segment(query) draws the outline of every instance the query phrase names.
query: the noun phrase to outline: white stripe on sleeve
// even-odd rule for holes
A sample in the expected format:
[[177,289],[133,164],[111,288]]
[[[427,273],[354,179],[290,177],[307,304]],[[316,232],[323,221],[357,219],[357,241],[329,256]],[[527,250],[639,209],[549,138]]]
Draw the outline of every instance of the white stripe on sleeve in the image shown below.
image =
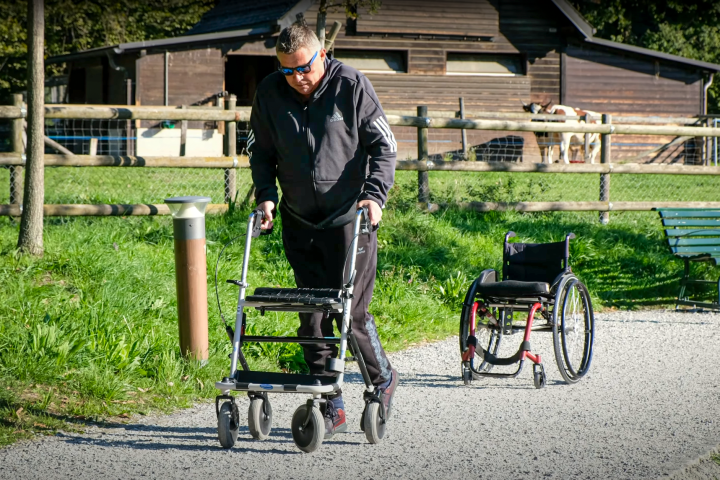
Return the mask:
[[378,117],[373,123],[378,129],[386,140],[390,144],[391,152],[397,152],[397,143],[393,134],[389,126],[383,117]]

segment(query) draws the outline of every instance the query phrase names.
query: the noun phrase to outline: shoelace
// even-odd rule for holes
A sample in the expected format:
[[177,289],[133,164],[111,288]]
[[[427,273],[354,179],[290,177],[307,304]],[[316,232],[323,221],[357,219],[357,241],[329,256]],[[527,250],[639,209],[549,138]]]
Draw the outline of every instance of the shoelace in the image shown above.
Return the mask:
[[332,401],[328,399],[326,403],[325,417],[327,417],[333,420],[338,416],[337,410],[335,406]]

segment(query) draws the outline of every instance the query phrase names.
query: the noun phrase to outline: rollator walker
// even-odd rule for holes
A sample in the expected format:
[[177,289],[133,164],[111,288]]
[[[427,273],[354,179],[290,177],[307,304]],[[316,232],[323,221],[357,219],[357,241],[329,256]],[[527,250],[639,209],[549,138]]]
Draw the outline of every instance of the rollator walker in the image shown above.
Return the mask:
[[[291,423],[292,437],[298,448],[305,452],[315,451],[323,442],[325,431],[323,412],[327,401],[323,396],[338,393],[343,385],[345,362],[357,361],[366,387],[364,395],[365,404],[361,426],[370,444],[379,443],[385,432],[385,411],[377,389],[372,383],[352,329],[351,307],[355,279],[358,236],[371,232],[367,207],[356,210],[354,221],[354,236],[348,252],[350,259],[347,281],[339,289],[323,288],[256,288],[253,294],[246,297],[248,265],[252,238],[260,236],[264,213],[259,209],[250,213],[247,225],[241,280],[226,280],[240,287],[234,332],[228,325],[227,329],[233,345],[229,375],[214,385],[222,392],[215,398],[219,441],[224,448],[232,448],[236,442],[240,423],[237,400],[230,392],[247,392],[250,399],[248,414],[248,428],[253,439],[267,440],[272,427],[272,410],[267,393],[295,393],[308,394],[312,397],[294,411]],[[325,369],[331,375],[316,375],[250,371],[241,347],[247,342],[273,342],[307,344],[339,344],[338,358],[327,358]],[[342,313],[340,337],[282,337],[245,335],[247,318],[246,309],[258,309],[263,316],[268,311],[285,312],[320,312],[324,315]],[[346,356],[349,345],[353,356]]]
[[[552,332],[555,358],[562,378],[569,384],[575,383],[587,374],[591,364],[594,335],[594,315],[591,301],[587,288],[573,273],[569,264],[569,241],[576,236],[572,233],[567,234],[564,241],[544,244],[510,243],[509,239],[517,235],[511,231],[504,236],[502,276],[498,282],[498,272],[492,269],[485,269],[469,288],[463,306],[460,325],[461,376],[465,384],[486,377],[513,378],[519,375],[527,358],[533,362],[533,378],[536,389],[545,387],[547,380],[541,356],[531,350],[530,338],[532,330]],[[499,352],[503,338],[522,332],[524,336],[516,353],[508,357],[500,357]],[[518,364],[517,370],[512,373],[492,373],[493,366],[508,366]],[[514,317],[515,312],[528,312],[525,324],[515,324]]]

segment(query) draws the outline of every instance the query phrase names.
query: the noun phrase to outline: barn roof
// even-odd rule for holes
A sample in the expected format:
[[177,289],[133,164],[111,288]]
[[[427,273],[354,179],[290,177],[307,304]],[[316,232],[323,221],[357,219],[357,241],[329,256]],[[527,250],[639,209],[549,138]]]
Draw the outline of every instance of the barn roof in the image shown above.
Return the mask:
[[189,35],[233,30],[253,25],[274,23],[285,15],[297,4],[299,0],[272,0],[256,1],[220,0],[217,6],[205,13],[201,19],[188,33]]
[[577,29],[587,43],[599,46],[634,54],[651,57],[661,60],[674,62],[713,72],[720,72],[720,65],[696,60],[676,55],[669,54],[645,48],[630,45],[595,37],[596,29],[590,25],[574,7],[566,0],[551,0],[557,7]]
[[147,51],[158,50],[162,51],[189,45],[199,48],[204,45],[211,45],[228,42],[241,38],[261,38],[276,33],[279,27],[270,25],[261,25],[248,28],[215,33],[209,33],[154,40],[125,43],[90,49],[74,53],[50,57],[45,60],[45,64],[61,63],[82,60],[95,57],[107,56],[112,61],[113,56],[145,50]]

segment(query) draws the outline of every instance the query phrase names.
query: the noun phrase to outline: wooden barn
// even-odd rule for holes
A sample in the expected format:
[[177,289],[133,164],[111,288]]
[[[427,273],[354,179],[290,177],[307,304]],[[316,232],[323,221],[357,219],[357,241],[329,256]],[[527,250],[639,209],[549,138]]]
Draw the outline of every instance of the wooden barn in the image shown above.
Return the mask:
[[[375,16],[361,10],[357,19],[345,19],[345,11],[329,12],[327,25],[338,19],[343,25],[332,52],[336,58],[363,71],[372,82],[385,109],[414,114],[417,105],[428,105],[431,115],[456,115],[460,96],[469,115],[478,112],[522,112],[522,102],[561,104],[612,115],[693,117],[706,113],[706,90],[720,66],[596,38],[593,27],[565,0],[385,0]],[[257,82],[276,69],[275,40],[280,30],[294,21],[298,13],[303,13],[309,24],[315,25],[319,1],[308,0],[221,0],[188,34],[176,38],[116,45],[50,58],[48,63],[68,63],[67,103],[153,105],[212,105],[224,91],[236,95],[240,106],[251,104]],[[480,151],[497,148],[513,159],[539,161],[537,142],[532,134],[468,131],[468,142]],[[153,154],[178,133],[147,124],[137,130],[136,154]],[[188,154],[219,152],[220,141],[212,123],[190,125],[198,138],[194,146],[190,137]],[[672,138],[615,138],[615,159],[630,158]],[[439,154],[460,149],[460,132],[455,130],[430,130],[430,154]],[[399,159],[416,157],[416,133],[412,128],[393,128],[399,143]],[[695,161],[687,158],[687,143],[678,149],[647,158],[643,161]]]

